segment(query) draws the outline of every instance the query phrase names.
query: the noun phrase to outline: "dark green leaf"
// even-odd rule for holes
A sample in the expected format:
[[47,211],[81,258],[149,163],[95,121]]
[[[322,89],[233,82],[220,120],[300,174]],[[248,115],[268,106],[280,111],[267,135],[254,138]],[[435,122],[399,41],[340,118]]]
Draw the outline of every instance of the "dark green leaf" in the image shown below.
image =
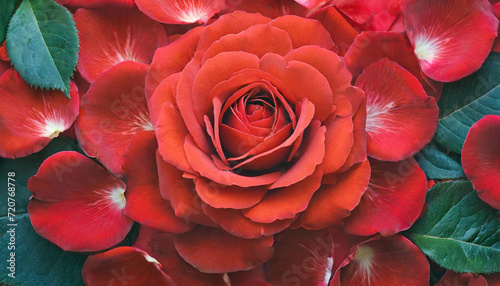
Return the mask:
[[416,160],[425,173],[428,179],[453,179],[465,177],[461,164],[460,156],[457,154],[447,150],[439,144],[433,141],[414,156]]
[[427,255],[442,267],[458,272],[485,273],[500,272],[500,223],[497,218],[498,212],[480,199],[469,181],[460,180],[436,184],[428,193],[426,201],[429,205],[425,215],[405,234]]
[[31,85],[44,89],[60,89],[69,97],[69,87],[70,79],[77,64],[78,52],[78,37],[74,22],[68,10],[51,0],[23,0],[11,19],[7,34],[7,52],[12,63],[23,79]]
[[4,42],[8,25],[11,18],[14,13],[16,7],[20,0],[0,0],[0,8],[1,6],[0,13],[0,44]]
[[441,98],[438,103],[440,110],[440,119],[435,138],[448,149],[456,153],[460,154],[466,136],[471,126],[476,122],[486,115],[491,114],[500,115],[500,53],[491,53],[479,71],[468,77],[456,82],[445,84]]

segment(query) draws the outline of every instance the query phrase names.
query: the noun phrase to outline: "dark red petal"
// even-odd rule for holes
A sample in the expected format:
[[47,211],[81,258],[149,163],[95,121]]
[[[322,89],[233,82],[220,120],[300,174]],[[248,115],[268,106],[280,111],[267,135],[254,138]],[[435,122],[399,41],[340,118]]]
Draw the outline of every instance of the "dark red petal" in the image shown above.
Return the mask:
[[132,62],[124,62],[114,66],[101,74],[94,82],[82,100],[80,108],[80,113],[76,125],[77,139],[88,156],[95,157],[109,170],[114,174],[120,177],[123,173],[122,166],[123,155],[133,135],[139,131],[154,130],[149,118],[146,100],[144,93],[144,80],[148,66]]
[[338,49],[333,42],[328,31],[316,20],[302,18],[294,15],[285,15],[274,20],[269,24],[287,32],[291,39],[294,49],[298,48],[302,46],[313,45],[337,52]]
[[471,74],[479,69],[489,54],[495,37],[498,31],[498,20],[492,12],[490,3],[486,0],[445,0],[437,2],[430,0],[406,0],[404,12],[405,26],[408,36],[414,48],[415,54],[419,59],[423,73],[435,80],[445,82],[455,81]]
[[[328,81],[323,74],[312,66],[306,63],[298,61],[292,61],[286,62],[282,57],[275,54],[266,54],[260,61],[260,69],[272,75],[286,85],[295,98],[296,101],[300,101],[306,98],[315,105],[315,114],[314,118],[321,121],[325,120],[327,116],[331,114],[333,106],[333,100],[332,91]],[[303,78],[308,78],[307,82],[302,81]]]
[[157,143],[153,131],[142,131],[135,134],[130,143],[124,155],[124,159],[123,168],[128,177],[127,186],[125,213],[134,220],[144,225],[164,231],[174,233],[181,233],[191,230],[192,226],[186,223],[185,220],[180,218],[175,215],[168,201],[163,200],[160,194],[156,158]]
[[356,86],[364,90],[366,98],[366,106],[367,112],[366,127],[368,155],[380,160],[391,161],[398,161],[412,156],[429,143],[437,127],[439,111],[435,99],[427,96],[418,80],[410,73],[387,59],[382,59],[366,68],[356,82]]
[[160,154],[157,152],[156,157],[158,170],[160,191],[162,198],[169,201],[174,211],[176,216],[181,217],[186,220],[186,222],[192,221],[197,223],[212,226],[216,225],[202,212],[201,201],[195,190],[195,186],[192,178],[183,177],[184,173],[173,166],[163,161]]
[[413,158],[398,162],[386,162],[370,159],[371,171],[370,183],[359,204],[353,211],[351,215],[346,219],[344,227],[348,233],[365,236],[380,233],[384,236],[392,235],[409,228],[419,216],[424,205],[427,189],[427,180],[424,173]]
[[244,271],[229,273],[230,281],[232,286],[272,286],[266,279],[263,267],[259,267],[246,271]]
[[500,116],[488,115],[474,124],[470,129],[465,141],[462,151],[462,165],[466,176],[473,184],[474,189],[478,191],[481,199],[496,209],[500,210],[500,178],[499,174],[500,170]]
[[[292,50],[292,44],[289,36],[285,31],[268,25],[261,24],[253,26],[237,34],[231,34],[224,36],[209,47],[203,55],[202,64],[207,60],[222,52],[235,51],[241,51],[253,54],[261,57],[267,53],[274,53],[283,56]],[[262,41],[265,37],[269,40]]]
[[176,282],[178,286],[227,286],[227,284],[224,280],[224,275],[220,274],[213,274],[203,273],[186,262],[178,253],[174,245],[174,235],[166,233],[158,233],[156,234],[152,234],[149,243],[151,254],[153,256],[163,265],[162,270]]
[[77,7],[92,8],[96,8],[110,6],[128,6],[130,7],[135,6],[134,0],[56,0],[58,3],[63,5]]
[[244,216],[240,210],[230,209],[219,209],[213,208],[206,204],[203,204],[203,212],[212,219],[211,220],[217,224],[227,232],[240,238],[251,239],[258,238],[264,236],[270,236],[282,231],[290,226],[294,219],[278,220],[271,223],[260,223],[254,222]]
[[181,24],[201,22],[207,23],[209,19],[225,7],[224,0],[135,0],[138,7],[142,12],[157,21],[169,24]]
[[297,183],[287,187],[270,190],[264,198],[256,206],[242,211],[244,215],[252,220],[252,221],[262,223],[270,223],[279,220],[295,218],[297,214],[303,211],[307,208],[312,196],[318,189],[321,183],[322,171],[320,167],[317,167],[313,174],[305,178]]
[[298,229],[287,232],[284,237],[277,240],[274,245],[275,249],[275,255],[266,265],[266,271],[269,282],[276,286],[291,286],[295,285],[314,286],[328,286],[332,275],[333,257],[333,243],[329,231],[326,229],[319,231],[310,231],[302,229]]
[[311,200],[308,207],[301,215],[298,220],[299,225],[307,229],[321,229],[340,222],[343,218],[347,217],[358,204],[369,183],[370,175],[370,165],[367,159],[365,162],[354,166],[346,172],[338,175],[338,181],[335,185],[323,184],[319,190],[315,194]]
[[88,82],[93,82],[99,74],[116,64],[125,61],[132,61],[145,64],[151,63],[154,53],[156,49],[167,44],[167,38],[164,30],[161,24],[155,22],[134,8],[122,8],[115,7],[111,8],[92,10],[82,9],[78,9],[74,17],[79,34],[80,42],[79,61],[78,70]]
[[16,71],[12,68],[5,72],[0,78],[0,157],[13,158],[23,157],[39,151],[62,132],[70,128],[78,115],[78,110],[79,98],[76,86],[73,82],[70,85],[70,91],[71,99],[67,98],[61,91],[43,91],[32,88],[20,77]]
[[363,30],[386,31],[390,29],[397,17],[401,12],[404,1],[396,0],[386,0],[382,1],[374,0],[336,0],[331,3],[336,5],[336,7],[344,13],[356,23],[359,29]]
[[225,208],[240,209],[252,207],[262,199],[268,190],[264,187],[256,187],[244,188],[236,186],[229,186],[221,185],[203,178],[199,178],[196,182],[196,189],[197,193],[204,202],[215,208]]
[[221,170],[215,161],[196,146],[193,139],[189,136],[187,136],[184,145],[184,147],[188,161],[194,170],[201,174],[204,177],[217,183],[230,186],[234,185],[242,187],[250,187],[267,185],[276,181],[280,176],[279,172],[265,174],[251,177],[238,174],[229,170]]
[[150,285],[161,285],[178,286],[169,276],[162,272],[160,263],[145,252],[136,248],[124,246],[116,248],[103,253],[92,255],[88,257],[84,264],[82,272],[83,278],[86,285],[112,285],[119,284],[135,286]]
[[336,8],[331,6],[327,6],[311,16],[311,18],[318,20],[329,33],[334,43],[339,49],[339,55],[343,56],[349,48],[359,33],[354,29]]
[[471,273],[458,273],[448,270],[445,274],[439,281],[439,282],[433,285],[438,286],[446,286],[457,285],[478,286],[495,286],[495,284],[490,285],[484,277],[480,275]]
[[400,235],[378,239],[359,244],[358,249],[355,254],[353,259],[348,265],[341,269],[340,277],[341,281],[340,285],[350,285],[354,286],[363,285],[385,285],[389,286],[410,285],[428,285],[430,268],[427,259],[420,249],[404,237]]
[[133,221],[124,214],[124,210],[126,202],[124,194],[126,185],[121,181],[115,178],[103,168],[93,161],[77,152],[68,151],[54,154],[43,162],[37,174],[28,180],[28,188],[34,194],[28,205],[28,209],[32,225],[37,233],[67,251],[97,251],[106,249],[120,242],[127,234],[132,227]]
[[207,273],[220,273],[247,270],[257,267],[270,259],[273,255],[273,237],[264,237],[250,240],[237,237],[231,235],[222,230],[201,226],[187,233],[176,236],[174,240],[175,247],[181,256],[189,263],[201,271]]
[[[500,52],[500,37],[497,36],[495,39],[492,49],[493,52]],[[499,19],[500,17],[500,2],[492,5],[494,15]],[[500,33],[497,33],[498,36]],[[500,28],[499,26],[499,30],[500,32]]]
[[352,44],[345,56],[345,62],[352,74],[355,81],[366,67],[381,59],[386,58],[399,64],[403,68],[412,73],[419,81],[428,95],[434,97],[438,100],[441,94],[442,84],[436,82],[422,74],[417,57],[414,54],[412,46],[403,33],[391,32],[362,32]]
[[148,98],[152,96],[156,88],[160,83],[164,79],[171,75],[182,71],[186,65],[190,62],[194,55],[197,44],[204,27],[197,27],[186,32],[183,36],[166,46],[159,48],[155,51],[151,65],[146,77],[145,89],[146,97]]

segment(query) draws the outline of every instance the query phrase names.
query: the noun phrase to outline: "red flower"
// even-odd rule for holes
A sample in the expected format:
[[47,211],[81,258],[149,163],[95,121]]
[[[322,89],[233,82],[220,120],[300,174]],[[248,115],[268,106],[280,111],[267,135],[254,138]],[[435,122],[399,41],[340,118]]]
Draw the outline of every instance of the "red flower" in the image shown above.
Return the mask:
[[462,164],[466,176],[473,184],[474,189],[478,191],[481,199],[496,209],[500,210],[500,120],[500,116],[488,115],[477,122],[471,127],[465,141],[462,151]]
[[[427,96],[416,78],[388,59],[368,67],[356,83],[367,92],[367,103],[361,89],[350,85],[352,77],[340,57],[330,35],[319,22],[292,16],[283,16],[272,20],[257,14],[236,13],[225,15],[209,26],[195,28],[168,46],[158,49],[146,78],[146,96],[158,143],[159,155],[157,159],[161,196],[169,202],[176,216],[203,225],[179,236],[175,241],[176,248],[184,259],[204,272],[224,272],[250,269],[268,260],[272,256],[271,236],[291,226],[318,230],[340,222],[355,208],[369,183],[371,166],[367,160],[365,124],[370,124],[366,131],[370,139],[368,149],[374,156],[388,160],[400,160],[414,154],[430,140],[437,124],[437,107],[434,99]],[[227,247],[221,247],[220,240],[237,249],[230,257],[221,253]],[[392,146],[398,146],[398,152],[389,156],[382,144],[384,140]],[[404,145],[398,136],[412,137],[411,145]],[[402,118],[413,118],[404,127],[394,123],[406,121]],[[412,132],[397,135],[402,128],[409,128]],[[401,90],[389,89],[398,81]],[[420,210],[406,222],[411,225]],[[247,252],[244,248],[260,250]]]

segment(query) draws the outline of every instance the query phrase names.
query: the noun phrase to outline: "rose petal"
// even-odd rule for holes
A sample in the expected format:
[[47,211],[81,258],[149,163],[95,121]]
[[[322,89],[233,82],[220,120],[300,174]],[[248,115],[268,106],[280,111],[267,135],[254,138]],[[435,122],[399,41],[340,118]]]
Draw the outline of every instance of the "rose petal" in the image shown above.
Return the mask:
[[429,264],[425,256],[418,247],[413,244],[407,239],[399,234],[395,236],[373,240],[360,244],[353,259],[350,264],[342,268],[340,278],[340,285],[395,285],[427,285],[429,281]]
[[427,189],[427,180],[424,173],[413,158],[398,162],[386,162],[370,159],[371,171],[370,183],[359,204],[353,211],[351,215],[346,219],[344,227],[348,233],[365,236],[380,233],[384,236],[389,236],[409,228],[416,220],[419,216],[424,205]]
[[262,200],[256,205],[248,209],[242,210],[243,214],[248,218],[255,222],[262,223],[270,223],[279,220],[295,218],[297,214],[303,211],[307,208],[313,194],[317,191],[321,184],[322,169],[318,166],[314,172],[314,173],[295,184],[287,187],[270,190]]
[[175,107],[175,96],[178,82],[180,78],[181,73],[176,73],[171,75],[164,79],[156,89],[151,97],[147,98],[147,103],[152,125],[156,127],[161,110],[163,104],[168,101]]
[[153,256],[163,265],[162,270],[168,275],[174,279],[178,286],[227,286],[222,274],[213,274],[203,273],[186,262],[178,253],[174,245],[174,235],[166,233],[152,234],[149,242],[150,248],[149,248]]
[[127,186],[125,213],[134,220],[144,225],[172,233],[181,233],[189,231],[193,227],[180,218],[175,215],[168,201],[163,200],[160,194],[156,158],[157,143],[153,131],[143,131],[135,134],[130,143],[124,155],[124,159],[123,168],[128,177]]
[[326,229],[319,231],[309,231],[302,229],[298,229],[287,232],[285,236],[276,241],[274,245],[275,249],[275,254],[271,260],[266,264],[266,271],[268,280],[274,285],[279,286],[305,285],[310,286],[328,286],[332,275],[333,257],[333,243],[329,231]]
[[465,141],[462,151],[462,165],[466,176],[473,184],[474,189],[478,191],[481,199],[496,209],[500,210],[500,176],[498,176],[500,169],[500,151],[499,147],[500,141],[500,116],[488,115],[474,124],[470,129]]
[[[315,114],[314,118],[323,121],[332,112],[333,104],[333,100],[332,91],[328,82],[324,75],[312,66],[303,62],[295,61],[289,61],[287,64],[282,57],[274,54],[266,54],[260,61],[260,69],[274,76],[285,85],[286,85],[293,95],[296,101],[300,101],[306,98],[315,105]],[[303,77],[308,79],[306,83],[303,81]],[[314,90],[313,94],[310,90]]]
[[2,130],[0,136],[0,156],[6,158],[14,158],[23,157],[39,151],[62,132],[70,128],[78,115],[78,110],[79,98],[76,86],[73,82],[70,85],[70,91],[71,99],[67,98],[61,91],[43,91],[32,88],[22,79],[14,69],[9,69],[0,78],[0,129]]
[[177,285],[171,278],[161,271],[161,266],[158,261],[145,252],[136,248],[123,246],[105,252],[89,256],[85,261],[82,272],[83,278],[86,285],[111,285],[117,283],[122,283],[133,286],[148,285],[158,285],[175,286]]
[[294,219],[278,220],[271,223],[260,223],[254,222],[244,216],[240,210],[228,209],[219,209],[211,207],[206,204],[202,204],[203,210],[212,220],[214,222],[219,225],[227,232],[240,238],[251,239],[258,238],[264,236],[270,236],[282,231],[291,225]]
[[331,3],[335,4],[337,8],[358,24],[360,30],[386,31],[390,29],[396,19],[398,14],[401,13],[403,1],[397,0],[386,0],[382,1],[374,0],[336,0]]
[[176,216],[181,217],[187,222],[192,221],[202,225],[216,226],[202,211],[201,202],[200,198],[196,195],[195,186],[191,178],[183,178],[183,172],[162,160],[161,155],[157,152],[156,156],[159,180],[159,187],[162,198],[169,201],[171,206],[174,211]]
[[338,181],[336,185],[323,184],[319,190],[314,194],[308,207],[301,215],[298,220],[298,224],[307,229],[321,229],[340,222],[343,218],[347,217],[358,204],[369,183],[370,175],[370,165],[367,159],[365,162],[355,166],[345,173],[339,174]]
[[203,176],[217,183],[230,186],[235,185],[242,187],[250,187],[266,185],[273,183],[280,177],[280,173],[276,172],[251,177],[238,174],[228,170],[223,170],[219,169],[212,159],[195,145],[193,139],[187,135],[184,146],[188,161],[194,170],[198,172]]
[[[257,267],[271,258],[273,254],[273,237],[264,237],[250,240],[237,237],[231,235],[222,230],[208,227],[199,226],[190,232],[176,236],[174,240],[175,247],[182,258],[199,270],[206,273],[220,273],[247,270]],[[227,255],[229,250],[231,251],[231,255]]]
[[441,94],[442,84],[436,82],[422,74],[418,60],[414,53],[410,43],[404,36],[403,33],[391,32],[362,32],[351,45],[345,56],[345,62],[352,74],[355,81],[367,66],[381,59],[386,58],[399,64],[403,68],[410,72],[417,78],[424,88],[428,96],[433,96],[438,100]]
[[29,215],[33,226],[37,233],[67,251],[99,251],[110,247],[123,240],[132,227],[133,221],[124,214],[124,210],[126,202],[124,194],[126,185],[121,181],[115,178],[103,168],[90,159],[74,151],[67,151],[54,154],[43,162],[37,174],[28,180],[28,188],[34,194],[28,205]]
[[421,68],[424,74],[437,81],[453,82],[471,74],[479,69],[489,54],[495,37],[498,31],[498,20],[492,13],[491,6],[487,0],[465,0],[455,1],[447,0],[436,2],[429,0],[419,1],[407,0],[404,9],[405,26],[408,36],[414,48],[415,55],[419,58]]
[[[202,64],[207,60],[223,52],[234,51],[241,51],[256,55],[260,58],[267,53],[274,53],[283,56],[293,49],[289,34],[282,30],[268,25],[261,24],[252,26],[245,30],[237,34],[231,34],[224,36],[215,42],[207,49],[203,55]],[[266,38],[269,40],[262,42],[262,38]]]
[[144,64],[149,64],[153,58],[153,55],[156,49],[167,44],[167,39],[163,26],[150,19],[138,11],[137,9],[112,7],[112,8],[91,10],[83,9],[78,9],[74,16],[80,39],[80,46],[78,70],[84,78],[90,82],[93,82],[99,74],[116,64],[125,61],[132,61]]
[[335,52],[339,51],[333,42],[329,34],[321,24],[315,20],[302,18],[294,15],[286,15],[273,20],[270,25],[286,31],[290,36],[294,49],[298,48],[302,46],[313,45],[327,49]]
[[325,29],[329,32],[332,39],[334,43],[339,49],[338,55],[342,56],[344,55],[349,48],[359,33],[354,29],[336,8],[331,6],[327,6],[310,16],[310,17],[319,21]]
[[437,127],[439,111],[435,99],[426,95],[421,85],[415,77],[395,63],[385,58],[369,66],[357,80],[356,85],[365,91],[367,115],[366,126],[368,155],[377,159],[388,161],[398,161],[413,155],[429,143]]
[[134,0],[56,0],[59,4],[69,6],[79,7],[90,8],[94,8],[110,6],[131,6],[129,7],[135,6]]
[[218,184],[199,177],[196,182],[196,189],[197,193],[204,202],[215,208],[225,208],[240,209],[252,207],[256,204],[263,198],[267,191],[267,189],[263,187],[256,187],[244,188],[236,186],[227,186]]
[[265,16],[273,19],[281,16],[288,15],[297,15],[303,17],[305,17],[307,13],[307,9],[294,1],[284,0],[226,0],[228,7],[239,11],[243,11],[251,13],[258,13]]
[[79,143],[88,156],[95,157],[102,162],[105,167],[118,177],[123,175],[122,165],[123,155],[132,136],[139,131],[154,130],[149,118],[143,89],[147,66],[132,62],[123,62],[104,72],[96,79],[82,100],[80,107],[80,115],[76,123],[76,132]]
[[487,286],[489,285],[494,286],[494,284],[489,284],[485,278],[481,275],[470,273],[457,273],[450,270],[447,270],[445,274],[435,285],[436,286],[460,285],[477,286]]
[[186,32],[183,36],[166,46],[159,48],[155,51],[151,65],[146,77],[145,89],[146,97],[148,98],[152,96],[156,88],[160,83],[164,79],[171,75],[182,71],[186,65],[190,62],[194,55],[197,44],[204,29],[204,27],[197,27]]
[[259,267],[246,271],[244,271],[229,273],[230,281],[232,286],[272,286],[272,284],[268,283],[266,279],[263,267]]
[[162,0],[134,0],[140,10],[151,18],[159,22],[170,24],[181,24],[201,22],[205,23],[217,13],[225,7],[224,0],[168,0],[170,1]]

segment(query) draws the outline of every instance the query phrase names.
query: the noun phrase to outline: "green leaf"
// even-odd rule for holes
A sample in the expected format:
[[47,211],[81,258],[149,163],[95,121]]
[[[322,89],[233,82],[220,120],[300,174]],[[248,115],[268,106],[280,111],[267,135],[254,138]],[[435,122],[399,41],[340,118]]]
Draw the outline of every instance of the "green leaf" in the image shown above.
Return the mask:
[[33,86],[45,89],[58,89],[62,91],[69,97],[69,87],[70,79],[76,66],[78,57],[78,37],[74,22],[71,15],[67,9],[51,0],[23,0],[11,19],[7,33],[7,51],[11,62],[24,80]]
[[429,205],[425,214],[405,235],[411,240],[427,255],[442,267],[458,272],[483,273],[500,272],[500,223],[497,217],[498,211],[492,208],[481,200],[469,181],[460,180],[436,184],[428,193],[426,201]]
[[17,5],[20,1],[21,0],[0,0],[0,7],[2,7],[2,9],[0,9],[0,44],[4,42],[8,25]]
[[438,103],[440,110],[440,118],[439,123],[435,137],[437,141],[453,152],[461,154],[461,150],[467,134],[472,125],[486,115],[493,114],[500,115],[500,53],[491,53],[479,71],[468,77],[456,82],[445,84],[441,98]]
[[418,153],[414,157],[419,165],[425,173],[428,179],[436,180],[445,179],[456,179],[466,177],[462,169],[460,155],[447,150],[441,145],[431,140],[431,143],[425,147]]
[[[76,151],[84,154],[79,147],[77,141],[69,138],[55,138],[43,149],[38,153],[19,159],[8,159],[0,158],[0,182],[7,185],[9,172],[15,172],[15,227],[15,249],[9,249],[10,235],[7,231],[11,228],[8,215],[8,195],[7,190],[0,192],[0,258],[0,268],[4,270],[0,271],[0,284],[24,286],[37,285],[84,285],[81,273],[83,264],[89,253],[67,252],[37,234],[32,227],[27,211],[27,205],[32,194],[27,187],[27,182],[30,177],[36,174],[43,161],[50,156],[61,151]],[[124,246],[129,246],[133,244],[138,234],[140,224],[135,224],[129,234],[119,245]],[[15,265],[16,274],[14,279],[7,275],[11,272],[7,269],[9,262],[10,252],[14,252],[16,260]]]

